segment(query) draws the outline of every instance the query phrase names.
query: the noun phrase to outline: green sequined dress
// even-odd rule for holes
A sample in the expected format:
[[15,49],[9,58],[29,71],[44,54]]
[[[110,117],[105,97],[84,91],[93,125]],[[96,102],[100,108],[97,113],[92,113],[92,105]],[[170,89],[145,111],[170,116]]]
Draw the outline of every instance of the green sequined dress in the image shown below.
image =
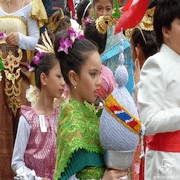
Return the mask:
[[61,112],[58,121],[57,144],[57,153],[55,175],[55,180],[66,180],[73,175],[76,174],[76,177],[80,179],[102,179],[104,172],[104,168],[103,149],[100,144],[99,133],[99,119],[91,105],[87,103],[83,104],[77,101],[70,99],[68,104],[61,105]]

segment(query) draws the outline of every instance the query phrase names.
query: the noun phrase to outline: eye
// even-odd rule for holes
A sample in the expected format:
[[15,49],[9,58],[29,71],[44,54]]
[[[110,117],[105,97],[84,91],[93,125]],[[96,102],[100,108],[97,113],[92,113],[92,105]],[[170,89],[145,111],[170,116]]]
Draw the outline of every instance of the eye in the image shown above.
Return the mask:
[[102,11],[102,8],[100,7],[97,8],[98,11]]
[[96,72],[94,72],[90,73],[91,76],[94,77],[96,76]]
[[59,78],[62,78],[62,75],[55,75]]
[[110,10],[111,12],[111,8],[110,8],[105,9],[109,12]]

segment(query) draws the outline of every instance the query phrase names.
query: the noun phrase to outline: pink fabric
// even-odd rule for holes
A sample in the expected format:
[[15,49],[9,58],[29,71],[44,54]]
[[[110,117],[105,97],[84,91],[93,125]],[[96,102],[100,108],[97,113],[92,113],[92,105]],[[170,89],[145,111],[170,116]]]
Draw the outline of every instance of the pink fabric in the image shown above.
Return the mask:
[[40,127],[39,117],[36,113],[31,107],[27,106],[22,106],[21,110],[21,114],[25,117],[31,126],[31,131],[27,147],[25,151],[24,159],[26,166],[30,168],[35,170],[37,176],[49,178],[53,180],[55,166],[56,156],[56,142],[57,128],[57,124],[59,112],[59,108],[56,108],[56,110],[54,114],[45,116],[45,123],[47,128],[47,132],[41,132]]
[[113,91],[116,86],[116,84],[114,76],[112,72],[109,68],[104,65],[102,65],[102,68],[100,76],[101,80],[101,87],[99,93],[100,97],[103,99],[104,99]]

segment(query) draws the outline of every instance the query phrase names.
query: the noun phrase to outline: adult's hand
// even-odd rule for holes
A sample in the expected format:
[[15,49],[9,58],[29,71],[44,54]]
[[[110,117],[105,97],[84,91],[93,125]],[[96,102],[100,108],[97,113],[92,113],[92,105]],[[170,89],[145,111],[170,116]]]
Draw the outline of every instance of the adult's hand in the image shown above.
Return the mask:
[[128,174],[128,170],[121,170],[107,169],[105,172],[103,177],[102,180],[120,180],[120,179]]
[[18,44],[19,40],[19,34],[16,32],[11,32],[6,38],[6,43],[11,46],[14,46]]

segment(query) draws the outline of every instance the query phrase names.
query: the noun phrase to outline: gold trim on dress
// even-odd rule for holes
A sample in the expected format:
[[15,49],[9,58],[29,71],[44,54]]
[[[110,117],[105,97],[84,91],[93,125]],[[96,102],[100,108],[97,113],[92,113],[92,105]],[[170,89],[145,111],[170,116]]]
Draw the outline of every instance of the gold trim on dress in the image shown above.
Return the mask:
[[[17,110],[21,106],[21,102],[19,98],[20,95],[22,90],[21,85],[22,87],[22,79],[20,76],[20,62],[22,58],[22,51],[19,47],[18,52],[18,57],[15,57],[13,54],[12,50],[6,50],[7,54],[6,58],[3,58],[3,52],[4,51],[0,50],[0,57],[2,57],[2,61],[4,66],[5,78],[5,89],[4,87],[5,93],[9,101],[9,107],[12,111],[14,115],[15,116],[16,116]],[[5,47],[4,47],[5,49],[7,48]]]

